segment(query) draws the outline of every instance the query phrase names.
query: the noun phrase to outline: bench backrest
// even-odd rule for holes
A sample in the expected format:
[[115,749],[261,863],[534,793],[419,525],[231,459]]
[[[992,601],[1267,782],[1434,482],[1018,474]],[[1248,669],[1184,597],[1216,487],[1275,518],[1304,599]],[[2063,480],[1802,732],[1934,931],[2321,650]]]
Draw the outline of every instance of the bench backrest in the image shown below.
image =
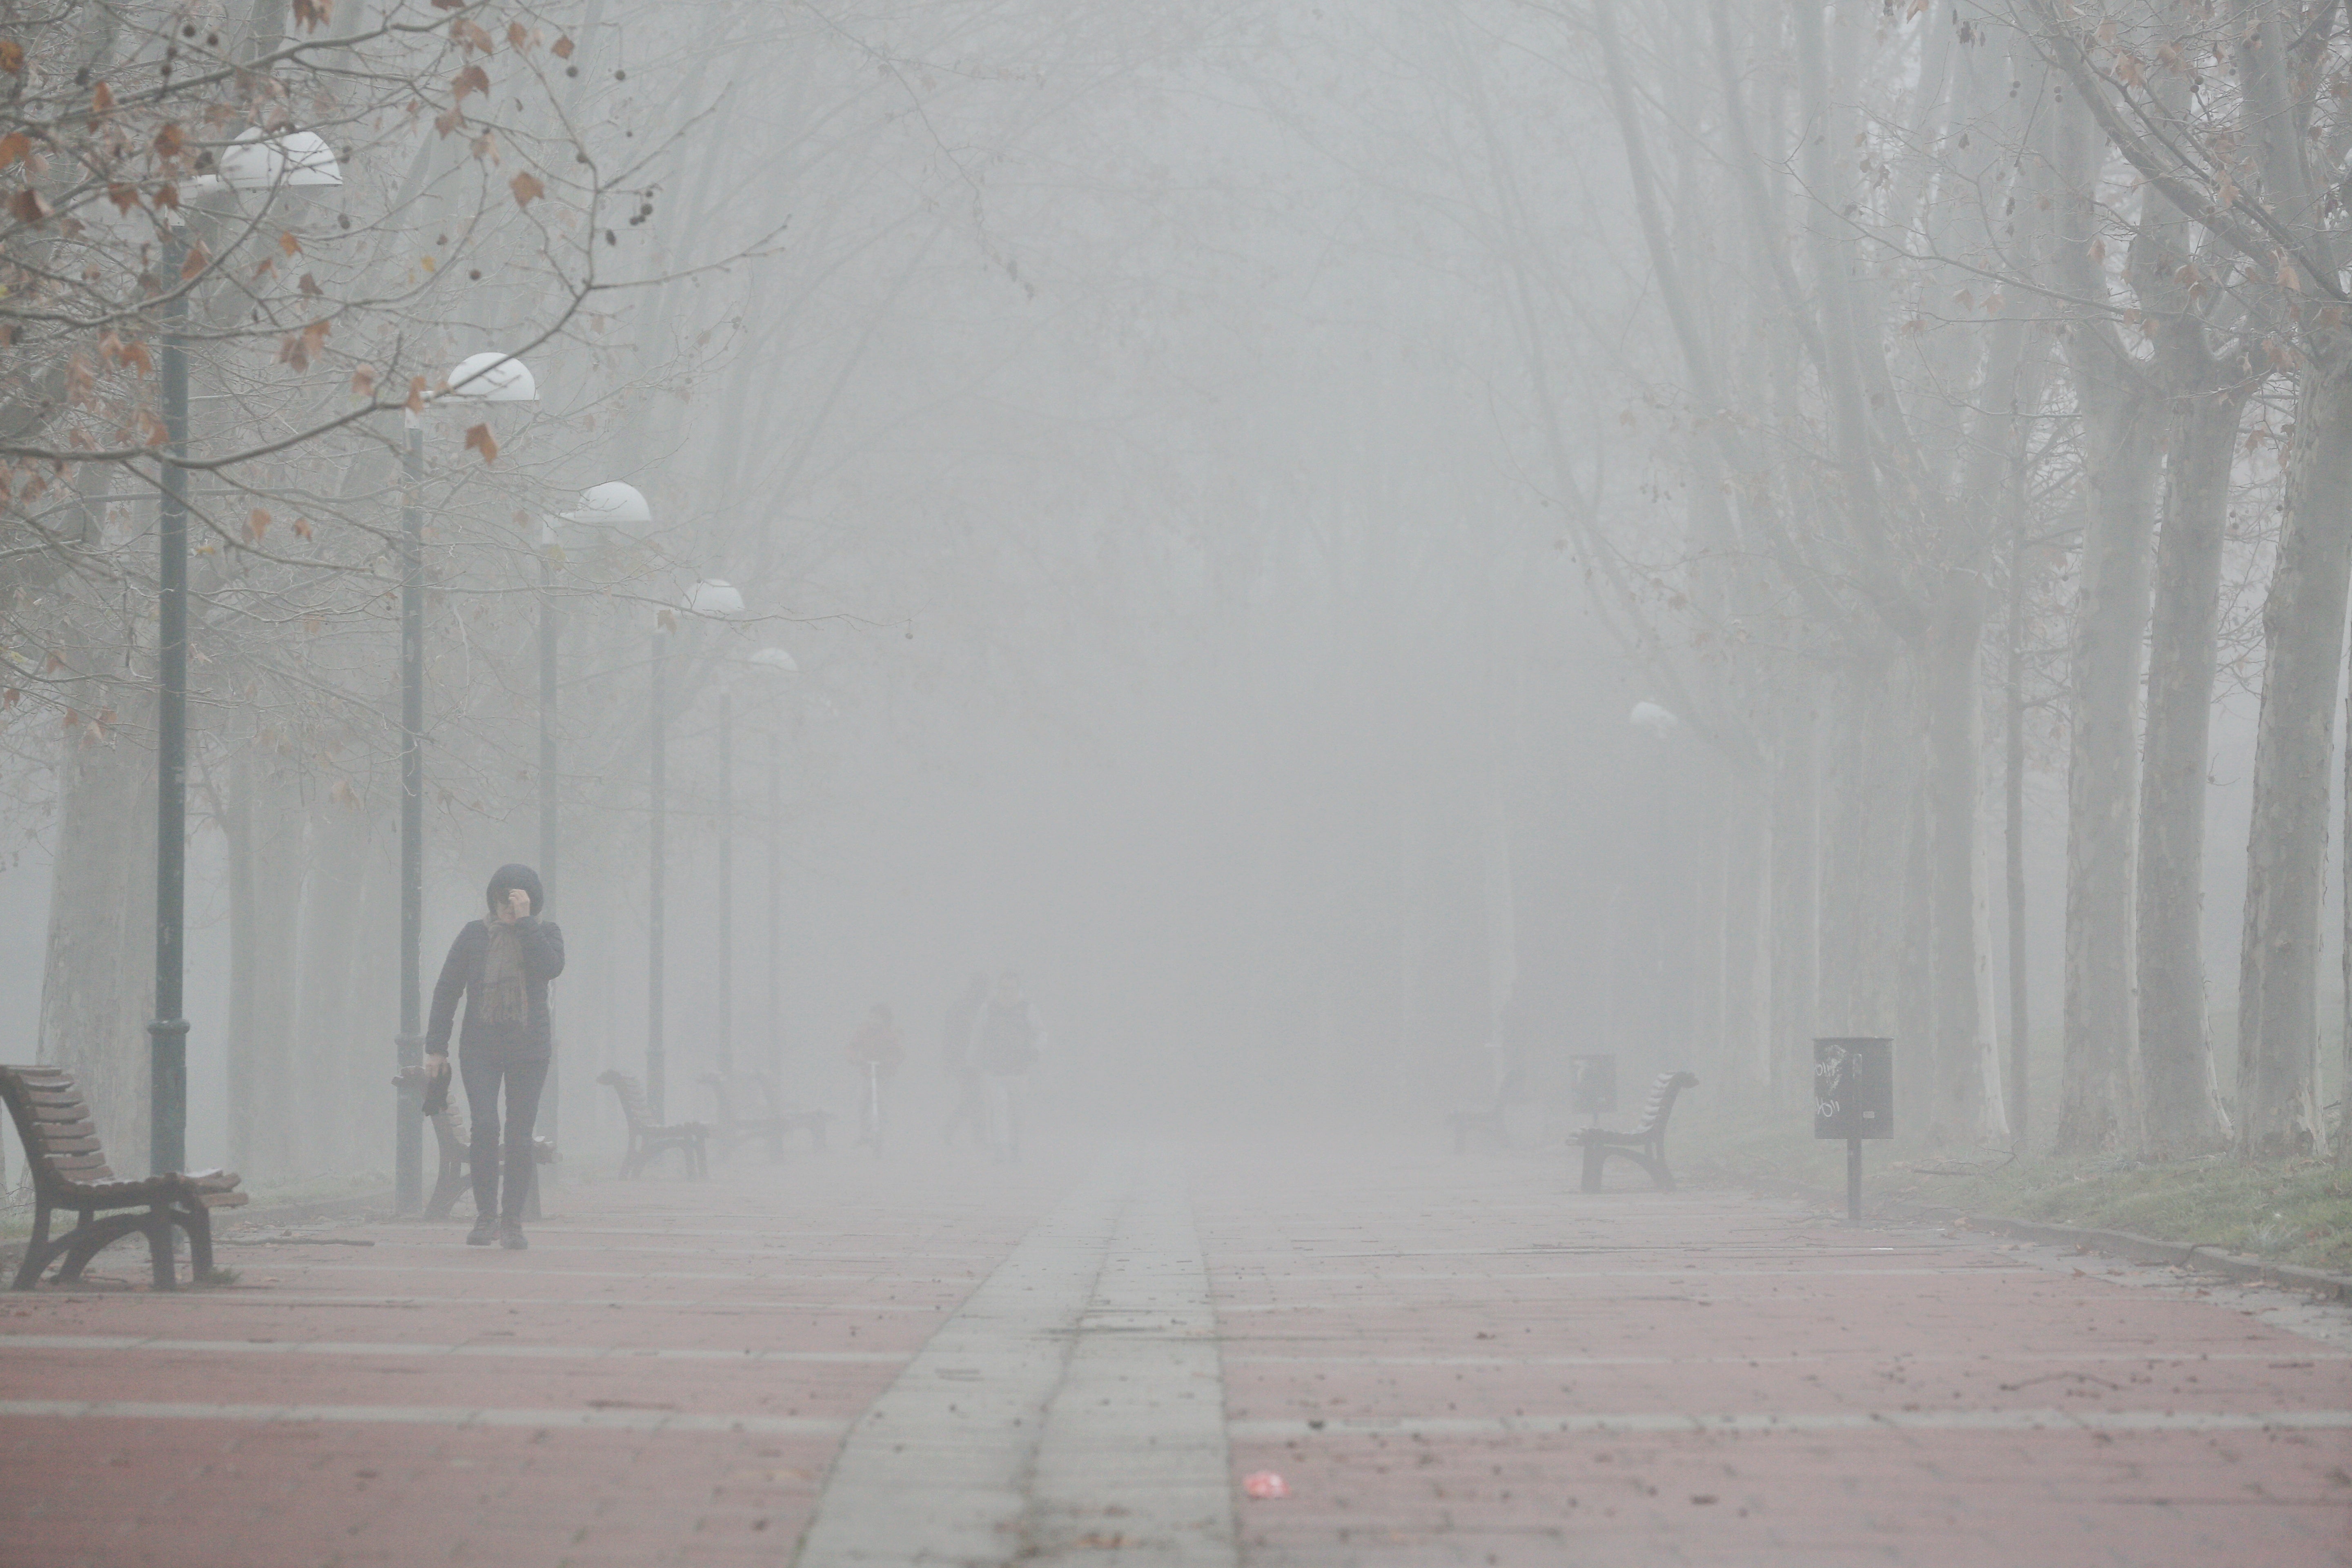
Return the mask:
[[0,1098],[5,1098],[25,1147],[37,1186],[55,1192],[65,1185],[114,1180],[86,1103],[72,1072],[49,1066],[0,1066]]
[[744,1094],[747,1075],[725,1075],[713,1071],[700,1075],[700,1081],[709,1089],[715,1104],[715,1120],[721,1128],[731,1127],[748,1119],[739,1113],[738,1107],[746,1103],[749,1097]]
[[643,1131],[656,1125],[640,1081],[633,1076],[615,1069],[609,1069],[599,1076],[597,1081],[611,1086],[618,1095],[627,1124],[632,1130]]
[[1696,1088],[1698,1081],[1696,1075],[1686,1070],[1661,1073],[1655,1080],[1644,1106],[1643,1121],[1636,1131],[1639,1136],[1656,1137],[1663,1133],[1679,1092],[1685,1089]]

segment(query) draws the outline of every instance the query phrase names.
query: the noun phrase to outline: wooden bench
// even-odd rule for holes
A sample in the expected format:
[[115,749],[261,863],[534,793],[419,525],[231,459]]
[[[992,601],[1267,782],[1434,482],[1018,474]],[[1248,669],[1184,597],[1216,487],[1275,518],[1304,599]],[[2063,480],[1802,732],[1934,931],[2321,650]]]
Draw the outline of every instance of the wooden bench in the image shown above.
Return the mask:
[[1646,1168],[1659,1191],[1672,1191],[1675,1184],[1664,1155],[1664,1141],[1668,1122],[1680,1091],[1697,1087],[1697,1078],[1687,1070],[1662,1073],[1656,1079],[1646,1102],[1641,1126],[1630,1132],[1615,1132],[1595,1127],[1577,1131],[1572,1140],[1583,1149],[1581,1190],[1588,1193],[1601,1191],[1604,1163],[1612,1154],[1630,1159]]
[[[709,1126],[709,1137],[718,1143],[721,1160],[729,1160],[743,1142],[756,1139],[767,1142],[771,1163],[782,1161],[784,1137],[795,1131],[807,1131],[816,1149],[825,1148],[829,1113],[819,1110],[789,1111],[782,1109],[773,1080],[765,1072],[726,1076],[712,1071],[702,1075],[700,1080],[709,1090],[715,1102],[715,1121]],[[738,1109],[755,1093],[763,1108],[762,1112],[745,1118]]]
[[628,1145],[618,1173],[625,1180],[639,1175],[655,1156],[672,1148],[685,1154],[689,1179],[707,1179],[708,1172],[706,1142],[710,1129],[699,1122],[656,1123],[640,1081],[633,1076],[611,1068],[599,1076],[597,1082],[611,1086],[620,1100],[627,1129]]
[[[458,1198],[470,1190],[470,1144],[467,1123],[458,1116],[453,1098],[443,1109],[425,1119],[435,1131],[438,1164],[434,1189],[425,1206],[423,1217],[432,1221],[449,1217]],[[543,1136],[534,1136],[533,1182],[527,1196],[524,1217],[535,1222],[542,1218],[536,1166],[554,1163],[558,1156],[554,1142]],[[414,1091],[422,1097],[427,1085],[422,1067],[403,1068],[394,1079],[394,1087]]]
[[[0,1088],[21,1138],[34,1182],[37,1204],[33,1228],[12,1288],[32,1289],[52,1261],[63,1257],[57,1282],[76,1282],[97,1252],[131,1234],[146,1236],[155,1289],[176,1289],[173,1231],[177,1226],[189,1237],[192,1283],[206,1280],[214,1269],[209,1210],[244,1205],[249,1195],[236,1190],[240,1177],[226,1172],[170,1173],[142,1179],[117,1178],[107,1163],[91,1114],[70,1071],[48,1066],[0,1067]],[[52,1215],[60,1208],[78,1212],[79,1221],[61,1237],[50,1237]]]

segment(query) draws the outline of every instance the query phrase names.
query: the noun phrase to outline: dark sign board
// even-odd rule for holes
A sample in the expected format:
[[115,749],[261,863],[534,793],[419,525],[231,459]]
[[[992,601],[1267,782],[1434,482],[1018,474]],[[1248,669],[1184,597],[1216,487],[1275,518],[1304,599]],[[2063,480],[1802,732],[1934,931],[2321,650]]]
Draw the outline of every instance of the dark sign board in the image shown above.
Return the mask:
[[1814,1128],[1817,1138],[1842,1140],[1891,1138],[1894,1133],[1894,1082],[1891,1039],[1874,1037],[1838,1037],[1815,1039],[1815,1105]]
[[1616,1058],[1611,1054],[1571,1055],[1571,1106],[1575,1113],[1596,1116],[1611,1113],[1616,1109]]

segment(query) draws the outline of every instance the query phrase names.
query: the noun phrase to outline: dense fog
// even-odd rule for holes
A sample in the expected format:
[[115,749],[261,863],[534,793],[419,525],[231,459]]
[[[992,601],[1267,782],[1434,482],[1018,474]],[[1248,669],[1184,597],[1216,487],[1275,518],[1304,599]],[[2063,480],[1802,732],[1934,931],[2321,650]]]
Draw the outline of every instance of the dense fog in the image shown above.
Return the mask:
[[[500,863],[538,865],[571,950],[554,993],[561,1144],[588,1170],[620,1137],[603,1070],[646,1071],[657,753],[667,1109],[705,1114],[707,1071],[770,1071],[790,1102],[847,1110],[860,1081],[843,1052],[873,1004],[895,1010],[923,1124],[946,1104],[941,1020],[971,974],[1018,970],[1046,1026],[1037,1098],[1061,1126],[1251,1130],[1307,1118],[1426,1130],[1498,1089],[1565,1124],[1570,1057],[1613,1053],[1622,1084],[1687,1065],[1729,1106],[1801,1119],[1816,1034],[1895,1037],[1906,1128],[1953,1145],[2159,1153],[2329,1147],[2344,1044],[2337,728],[2352,443],[2336,166],[2347,142],[2337,36],[2248,42],[2176,7],[2122,7],[2105,27],[2032,5],[1074,4],[1068,0],[311,6],[174,10],[116,5],[15,18],[45,158],[0,147],[5,296],[0,1005],[9,1058],[74,1066],[129,1170],[145,1144],[154,944],[159,381],[142,345],[185,332],[192,525],[187,880],[188,1159],[266,1183],[391,1171],[400,1055],[401,519],[423,514],[424,987]],[[247,129],[323,136],[341,183],[203,186]],[[538,401],[480,402],[450,367],[485,352],[527,363]],[[582,492],[617,480],[643,492],[650,523],[600,523]],[[548,710],[538,640],[551,615],[562,631]],[[557,837],[541,815],[547,714]]]

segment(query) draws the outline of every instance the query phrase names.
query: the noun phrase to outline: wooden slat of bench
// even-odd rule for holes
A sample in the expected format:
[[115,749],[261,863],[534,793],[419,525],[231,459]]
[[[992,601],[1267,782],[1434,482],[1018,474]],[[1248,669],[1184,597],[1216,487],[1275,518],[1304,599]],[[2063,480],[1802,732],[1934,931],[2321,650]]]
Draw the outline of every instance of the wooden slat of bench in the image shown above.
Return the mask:
[[95,1136],[86,1135],[68,1139],[43,1139],[41,1152],[52,1155],[74,1154],[94,1152],[102,1152],[102,1145]]
[[45,1152],[44,1161],[49,1170],[64,1174],[74,1175],[91,1171],[101,1171],[107,1168],[103,1152],[92,1151],[81,1152]]
[[36,1134],[44,1148],[57,1148],[84,1139],[96,1141],[98,1135],[92,1123],[85,1121],[77,1123],[36,1123]]
[[226,1192],[205,1192],[198,1194],[198,1201],[207,1208],[244,1206],[250,1202],[250,1195],[245,1193],[230,1191]]
[[77,1100],[70,1104],[42,1105],[34,1103],[26,1108],[30,1120],[39,1123],[88,1121],[89,1115],[88,1107]]

